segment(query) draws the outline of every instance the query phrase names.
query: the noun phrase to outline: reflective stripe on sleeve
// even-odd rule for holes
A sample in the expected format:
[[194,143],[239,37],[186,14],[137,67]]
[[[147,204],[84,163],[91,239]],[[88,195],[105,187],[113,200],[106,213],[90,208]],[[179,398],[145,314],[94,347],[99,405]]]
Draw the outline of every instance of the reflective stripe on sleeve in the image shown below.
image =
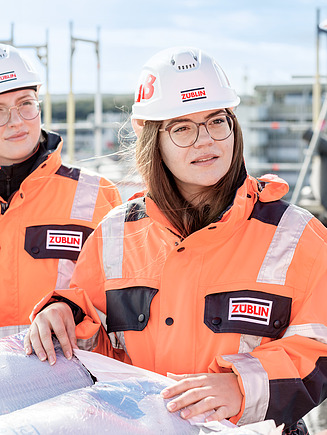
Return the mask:
[[245,408],[242,416],[237,424],[240,425],[252,423],[264,420],[267,412],[269,401],[269,380],[266,372],[258,359],[247,353],[242,354],[228,355],[222,355],[223,359],[233,364],[241,377],[245,393]]
[[289,326],[286,330],[282,338],[291,337],[289,336],[297,335],[305,337],[316,340],[324,344],[327,344],[327,327],[322,324],[305,324],[299,325]]
[[11,335],[17,334],[28,328],[29,328],[30,325],[10,325],[12,326],[8,326],[0,327],[0,338],[3,338],[8,336]]
[[71,260],[65,259],[59,259],[58,264],[57,280],[56,284],[55,289],[67,289],[69,288],[69,284],[75,267],[75,263]]
[[241,334],[240,339],[240,343],[238,353],[247,353],[251,352],[257,347],[260,345],[263,337],[246,334]]
[[77,185],[74,200],[72,207],[70,219],[80,219],[91,222],[93,218],[94,210],[96,204],[99,188],[101,176],[91,175],[81,171],[80,174]]
[[281,219],[278,225],[275,233],[262,264],[257,278],[257,282],[272,284],[284,285],[285,283],[287,272],[292,260],[298,242],[307,224],[313,216],[306,210],[304,210],[294,205],[290,205],[286,210]]
[[80,349],[88,351],[92,351],[96,347],[98,343],[99,331],[95,334],[95,335],[90,338],[86,339],[77,339],[77,345]]
[[124,242],[124,226],[126,210],[126,205],[125,205],[114,208],[109,214],[107,219],[101,224],[103,243],[103,265],[106,279],[122,278],[123,248]]

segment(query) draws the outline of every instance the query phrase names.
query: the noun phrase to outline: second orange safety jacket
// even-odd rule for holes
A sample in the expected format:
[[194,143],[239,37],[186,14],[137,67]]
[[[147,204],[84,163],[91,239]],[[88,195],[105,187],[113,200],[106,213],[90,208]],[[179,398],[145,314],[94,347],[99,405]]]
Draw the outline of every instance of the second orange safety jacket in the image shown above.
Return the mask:
[[170,224],[151,199],[147,196],[134,199],[112,210],[86,242],[73,275],[71,289],[49,294],[36,308],[34,315],[54,296],[67,298],[83,310],[84,319],[75,327],[80,346],[98,338],[97,334],[105,329],[110,340],[98,343],[98,350],[114,356],[115,349],[123,348],[133,365],[164,374],[171,372],[175,374],[232,371],[237,374],[241,390],[244,396],[241,412],[231,420],[241,425],[273,418],[277,424],[285,423],[288,428],[327,397],[327,317],[326,312],[327,278],[327,229],[307,211],[280,199],[287,190],[286,183],[273,176],[263,177],[260,182],[248,175],[231,205],[219,220],[183,239]]
[[36,302],[40,300],[49,289],[68,287],[77,258],[86,239],[109,210],[121,203],[120,196],[116,187],[108,180],[80,169],[63,165],[61,159],[62,140],[57,134],[43,132],[42,152],[30,174],[25,178],[16,192],[6,201],[0,197],[1,212],[0,221],[0,338],[18,332],[30,324],[29,316]]

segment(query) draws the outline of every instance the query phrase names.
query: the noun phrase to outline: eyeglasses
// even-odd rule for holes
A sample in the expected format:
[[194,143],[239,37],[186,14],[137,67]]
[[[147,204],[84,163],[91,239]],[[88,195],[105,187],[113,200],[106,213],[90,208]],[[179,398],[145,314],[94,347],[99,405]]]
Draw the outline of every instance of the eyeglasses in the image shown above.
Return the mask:
[[202,124],[212,139],[216,141],[221,141],[226,139],[233,133],[233,118],[236,116],[224,113],[218,113],[207,119],[207,121],[198,123],[191,121],[177,121],[162,129],[159,129],[160,132],[168,132],[171,139],[174,144],[179,147],[189,147],[195,144],[199,135],[199,128]]
[[41,101],[30,99],[32,100],[26,100],[18,105],[9,107],[0,106],[0,126],[3,126],[8,123],[10,118],[12,109],[17,109],[19,115],[22,119],[26,120],[30,120],[34,119],[39,115],[40,111],[40,105]]

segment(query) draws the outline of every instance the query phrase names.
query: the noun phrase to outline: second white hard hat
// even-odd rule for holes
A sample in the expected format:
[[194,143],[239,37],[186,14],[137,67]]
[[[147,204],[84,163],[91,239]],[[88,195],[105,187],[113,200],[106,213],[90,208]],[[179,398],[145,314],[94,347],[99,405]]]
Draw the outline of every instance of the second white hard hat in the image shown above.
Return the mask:
[[174,47],[159,52],[148,61],[144,66],[140,76],[135,94],[135,101],[132,111],[132,118],[144,120],[165,120],[201,111],[224,108],[232,108],[240,104],[240,99],[236,93],[231,87],[227,77],[222,69],[213,58],[197,48],[183,47]]
[[42,84],[42,82],[40,77],[34,66],[19,50],[12,46],[4,44],[0,44],[0,94],[6,92],[21,88],[38,86]]

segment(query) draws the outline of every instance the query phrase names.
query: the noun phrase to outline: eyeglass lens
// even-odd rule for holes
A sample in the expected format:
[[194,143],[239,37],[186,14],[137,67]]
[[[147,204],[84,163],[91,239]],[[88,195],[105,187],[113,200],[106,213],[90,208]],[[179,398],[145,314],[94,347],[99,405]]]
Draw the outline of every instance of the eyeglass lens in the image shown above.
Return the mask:
[[4,125],[9,121],[10,117],[10,113],[13,108],[17,109],[19,114],[23,119],[27,120],[31,120],[37,117],[39,113],[40,109],[40,106],[38,101],[34,100],[27,100],[16,106],[13,106],[9,108],[4,106],[0,106],[0,126]]
[[[202,123],[196,123],[192,121],[181,121],[173,124],[168,130],[172,141],[179,146],[185,147],[193,145],[196,141],[198,136],[199,128]],[[222,114],[218,114],[206,120],[205,125],[207,130],[212,139],[217,140],[223,140],[227,138],[231,133],[233,128],[233,123],[232,118],[227,115]]]

